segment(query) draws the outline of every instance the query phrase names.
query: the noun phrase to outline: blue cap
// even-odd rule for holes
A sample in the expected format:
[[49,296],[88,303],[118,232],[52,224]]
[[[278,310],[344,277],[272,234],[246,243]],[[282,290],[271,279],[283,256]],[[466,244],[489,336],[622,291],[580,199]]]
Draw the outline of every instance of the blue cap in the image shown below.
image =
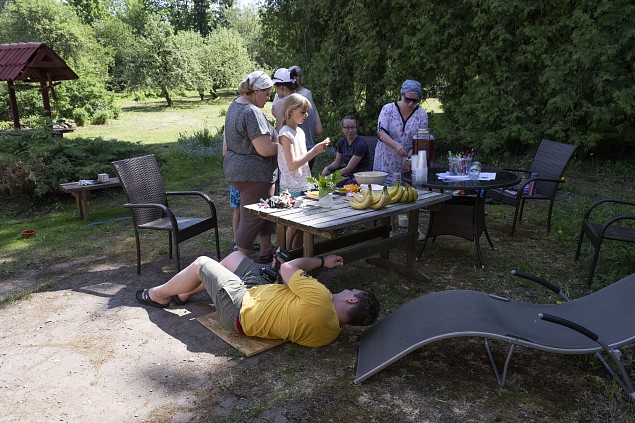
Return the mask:
[[402,94],[409,93],[417,93],[420,98],[423,96],[422,91],[421,85],[418,81],[412,80],[406,80],[402,85],[400,93]]

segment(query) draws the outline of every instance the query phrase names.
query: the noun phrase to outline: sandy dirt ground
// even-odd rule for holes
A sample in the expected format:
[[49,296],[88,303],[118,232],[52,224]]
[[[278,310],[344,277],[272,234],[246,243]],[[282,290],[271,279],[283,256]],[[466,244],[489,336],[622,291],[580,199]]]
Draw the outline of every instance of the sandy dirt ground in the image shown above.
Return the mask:
[[224,354],[230,347],[200,324],[195,318],[213,311],[204,295],[183,307],[165,310],[140,307],[133,296],[137,289],[164,281],[168,277],[159,266],[165,262],[144,266],[142,275],[137,277],[134,266],[98,259],[82,264],[63,277],[63,266],[53,266],[46,275],[27,275],[35,286],[58,279],[56,290],[35,293],[29,298],[0,309],[0,398],[0,422],[151,422],[156,421],[189,422],[203,417],[195,415],[193,404],[199,390],[207,388],[213,368],[225,369],[237,362]]

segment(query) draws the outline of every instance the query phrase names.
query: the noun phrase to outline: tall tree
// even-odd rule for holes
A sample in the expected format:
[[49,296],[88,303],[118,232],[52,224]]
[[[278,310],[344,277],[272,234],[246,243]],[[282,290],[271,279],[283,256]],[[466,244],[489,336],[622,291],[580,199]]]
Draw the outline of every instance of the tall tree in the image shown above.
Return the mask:
[[84,23],[89,25],[100,19],[104,18],[106,14],[106,5],[103,0],[65,0],[71,6],[72,6],[76,13]]
[[204,36],[208,35],[212,29],[224,24],[223,10],[232,6],[234,0],[145,0],[147,6],[153,13],[157,13],[166,21],[170,23],[176,32],[183,30],[193,30]]
[[302,66],[305,80],[315,92],[318,103],[322,102],[327,129],[335,130],[339,118],[346,110],[360,113],[363,131],[372,131],[382,103],[397,99],[400,83],[407,78],[420,80],[428,91],[439,92],[445,109],[443,120],[435,116],[431,120],[447,141],[470,144],[492,154],[511,149],[521,150],[537,143],[544,137],[575,143],[589,149],[612,143],[625,144],[622,140],[635,137],[635,83],[632,63],[635,52],[635,4],[627,0],[526,1],[518,0],[427,0],[416,2],[401,0],[317,0],[313,2],[299,2],[292,0],[266,0],[262,32],[271,48],[272,68],[296,63]]
[[[263,43],[262,28],[260,21],[258,8],[252,7],[231,7],[223,10],[224,18],[227,27],[232,30],[236,31],[237,35],[241,38],[248,53],[256,63],[264,64],[272,62],[268,60],[271,49],[269,45]],[[273,67],[272,63],[269,67]]]
[[211,86],[207,87],[211,90],[214,91],[220,88],[237,87],[242,78],[255,69],[255,65],[250,56],[239,34],[231,29],[217,28],[209,34],[205,41],[204,57],[202,59],[204,73],[210,78]]
[[159,15],[154,14],[149,16],[142,34],[131,49],[122,53],[125,55],[123,68],[129,89],[158,89],[166,100],[168,106],[172,106],[171,92],[181,89],[199,89],[206,79],[203,75],[203,66],[201,59],[204,49],[204,43],[201,35],[193,31],[182,31],[175,33],[169,23],[163,22]]

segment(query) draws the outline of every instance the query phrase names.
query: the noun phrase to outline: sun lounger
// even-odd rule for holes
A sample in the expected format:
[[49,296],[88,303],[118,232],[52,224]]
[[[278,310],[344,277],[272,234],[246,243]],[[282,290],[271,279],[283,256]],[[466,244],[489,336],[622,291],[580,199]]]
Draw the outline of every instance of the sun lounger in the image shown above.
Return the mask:
[[[564,302],[560,304],[535,304],[520,302],[478,291],[456,290],[438,292],[423,296],[405,305],[367,329],[361,336],[355,383],[361,382],[413,351],[424,346],[444,339],[460,337],[485,337],[485,347],[500,386],[504,386],[509,363],[516,345],[562,354],[595,354],[629,397],[635,401],[633,385],[620,359],[621,353],[618,348],[635,340],[635,308],[632,303],[635,296],[635,273],[587,296],[571,301],[555,286],[530,275],[519,272],[511,273],[533,280],[560,294]],[[492,339],[507,342],[511,344],[502,372],[496,364],[488,342]]]

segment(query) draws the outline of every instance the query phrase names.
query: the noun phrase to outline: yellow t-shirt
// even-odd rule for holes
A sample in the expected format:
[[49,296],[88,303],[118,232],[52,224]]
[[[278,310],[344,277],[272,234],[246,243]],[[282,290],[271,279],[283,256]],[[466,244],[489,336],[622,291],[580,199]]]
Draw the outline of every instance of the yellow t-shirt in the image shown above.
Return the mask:
[[315,347],[327,345],[336,339],[340,331],[339,320],[332,302],[332,294],[323,284],[299,269],[291,278],[287,285],[273,284],[256,286],[248,290],[243,299],[240,315],[242,328],[246,335],[272,339],[282,339],[291,341],[304,346]]

